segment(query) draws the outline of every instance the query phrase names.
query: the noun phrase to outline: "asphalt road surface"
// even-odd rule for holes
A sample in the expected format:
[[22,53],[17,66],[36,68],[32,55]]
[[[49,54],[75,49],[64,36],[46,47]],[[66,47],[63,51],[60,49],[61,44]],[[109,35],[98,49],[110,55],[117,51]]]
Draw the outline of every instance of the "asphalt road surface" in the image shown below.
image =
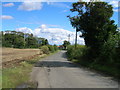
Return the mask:
[[37,82],[38,82],[38,88],[118,88],[119,86],[117,81],[115,81],[110,77],[103,75],[97,73],[81,67],[77,65],[72,63],[73,62],[67,61],[67,59],[65,53],[65,51],[61,51],[53,55],[47,57],[42,60],[35,65],[31,74],[31,80]]

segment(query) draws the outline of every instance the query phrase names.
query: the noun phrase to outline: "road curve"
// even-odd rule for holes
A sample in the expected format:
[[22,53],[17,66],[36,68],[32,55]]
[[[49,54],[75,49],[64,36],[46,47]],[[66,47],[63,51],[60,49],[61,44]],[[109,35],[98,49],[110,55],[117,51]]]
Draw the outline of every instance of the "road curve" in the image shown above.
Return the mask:
[[34,81],[38,82],[38,88],[118,88],[119,86],[117,81],[112,80],[112,78],[110,77],[104,76],[92,71],[85,69],[74,64],[67,60],[65,53],[67,51],[61,51],[53,55],[47,57],[42,60],[39,61],[35,66],[32,71],[31,76],[31,80]]

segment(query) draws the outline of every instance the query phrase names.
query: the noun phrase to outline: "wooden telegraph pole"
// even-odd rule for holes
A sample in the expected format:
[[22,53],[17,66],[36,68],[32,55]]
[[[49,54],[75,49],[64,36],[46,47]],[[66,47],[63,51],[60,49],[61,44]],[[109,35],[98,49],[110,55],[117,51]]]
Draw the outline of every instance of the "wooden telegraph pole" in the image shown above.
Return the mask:
[[70,33],[68,36],[68,40],[70,43]]
[[76,30],[75,41],[75,50],[77,46],[77,28]]

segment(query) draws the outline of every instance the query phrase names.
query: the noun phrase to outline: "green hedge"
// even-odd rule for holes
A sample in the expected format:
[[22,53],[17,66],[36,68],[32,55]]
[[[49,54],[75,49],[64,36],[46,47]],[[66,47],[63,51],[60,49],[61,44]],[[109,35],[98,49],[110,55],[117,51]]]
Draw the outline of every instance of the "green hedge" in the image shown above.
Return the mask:
[[39,48],[43,51],[44,54],[49,54],[50,52],[48,46],[43,46]]
[[83,57],[85,54],[87,50],[87,47],[83,45],[77,45],[76,50],[74,45],[70,45],[69,47],[68,45],[67,53],[68,57],[70,60],[75,59],[79,59],[83,58]]
[[[101,52],[102,54],[100,57],[96,58],[93,59],[89,58],[91,54],[91,49],[85,46],[79,45],[78,44],[76,50],[74,45],[72,45],[68,46],[67,53],[68,59],[76,63],[80,63],[78,64],[82,65],[86,67],[90,67],[89,68],[97,70],[105,73],[116,77],[119,78],[120,78],[120,68],[119,70],[120,66],[120,58],[118,61],[119,56],[118,53],[119,53],[119,47],[117,47],[117,50],[114,48],[110,47],[110,46],[113,46],[108,43],[111,43],[112,42],[107,42],[105,45],[109,45],[107,44],[111,45],[107,47],[108,46],[105,46],[104,50]],[[117,52],[114,51],[118,51],[118,52]],[[115,53],[114,53],[112,52],[116,52]],[[104,59],[103,57],[104,55]],[[112,50],[109,50],[110,49]],[[107,51],[108,50],[110,51]],[[112,53],[114,54],[111,54]]]
[[53,53],[55,51],[54,46],[50,45],[47,45],[49,49],[49,51]]
[[57,46],[55,45],[43,45],[45,46],[41,46],[40,49],[44,52],[42,53],[46,54],[52,53],[58,50]]

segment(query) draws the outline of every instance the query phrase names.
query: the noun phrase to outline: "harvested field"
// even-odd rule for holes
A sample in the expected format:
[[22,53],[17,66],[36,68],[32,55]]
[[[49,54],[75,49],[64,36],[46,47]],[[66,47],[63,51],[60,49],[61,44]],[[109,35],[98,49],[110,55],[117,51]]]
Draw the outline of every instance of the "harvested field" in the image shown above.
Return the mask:
[[21,60],[28,59],[32,58],[37,55],[40,55],[41,51],[40,53],[40,49],[22,49],[8,48],[2,48],[2,63],[9,62],[16,60]]

